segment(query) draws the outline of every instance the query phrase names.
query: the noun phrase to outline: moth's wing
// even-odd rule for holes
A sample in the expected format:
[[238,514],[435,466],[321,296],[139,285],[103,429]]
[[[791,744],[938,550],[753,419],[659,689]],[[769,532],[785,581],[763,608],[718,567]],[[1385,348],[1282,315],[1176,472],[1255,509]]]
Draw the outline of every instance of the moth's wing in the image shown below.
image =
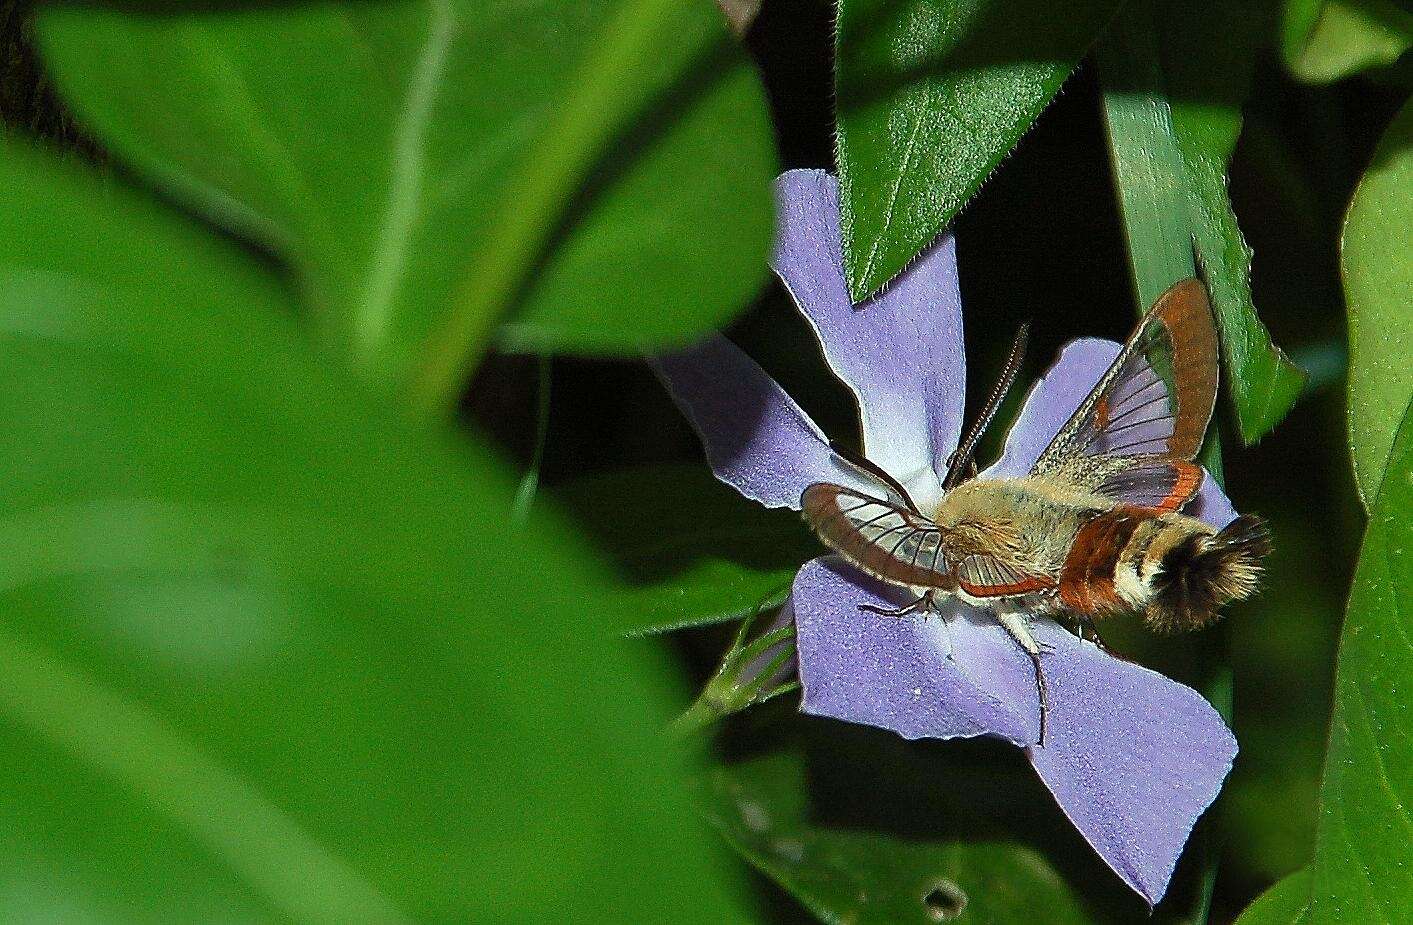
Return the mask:
[[894,584],[951,589],[955,584],[946,562],[942,530],[928,519],[891,501],[866,495],[845,487],[827,483],[818,483],[808,487],[802,495],[801,506],[804,517],[824,542],[854,565],[869,574]]
[[1134,505],[1173,510],[1185,503],[1201,485],[1201,469],[1190,463],[1199,450],[1214,407],[1218,376],[1217,336],[1206,292],[1199,280],[1191,279],[1176,284],[1161,296],[1104,375],[1037,460],[1032,473],[1051,476]]
[[1192,462],[1177,460],[1146,459],[1130,461],[1131,465],[1110,473],[1093,490],[1100,494],[1131,505],[1166,512],[1175,512],[1195,495],[1203,482],[1204,472],[1201,466]]
[[1054,579],[1028,572],[1017,564],[1009,563],[991,554],[971,554],[960,559],[955,570],[958,587],[972,597],[983,598],[999,598],[1025,595],[1047,591],[1056,587],[1058,583]]

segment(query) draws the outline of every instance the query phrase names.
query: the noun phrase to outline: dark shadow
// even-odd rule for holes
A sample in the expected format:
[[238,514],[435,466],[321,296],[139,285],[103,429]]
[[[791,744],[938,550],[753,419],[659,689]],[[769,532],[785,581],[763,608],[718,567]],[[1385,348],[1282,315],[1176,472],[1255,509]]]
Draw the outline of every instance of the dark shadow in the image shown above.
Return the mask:
[[[783,510],[767,510],[711,478],[702,464],[668,468],[648,467],[584,479],[548,492],[559,509],[568,515],[629,585],[657,584],[706,560],[726,561],[760,572],[788,571],[823,551],[796,513]],[[654,475],[669,474],[670,481],[654,481]]]
[[[954,76],[1018,62],[1073,64],[1102,25],[1089,16],[1056,17],[1051,5],[990,3],[956,40],[905,69],[869,66],[869,57],[885,57],[878,44],[888,41],[886,31],[904,10],[914,5],[910,0],[881,0],[867,17],[845,16],[841,24],[839,72],[851,79],[840,89],[838,105],[841,112],[868,107],[915,83],[945,75]],[[1007,42],[997,43],[996,35],[1006,36]]]
[[720,743],[726,765],[781,750],[796,752],[804,762],[807,785],[807,824],[815,827],[881,834],[907,841],[948,844],[1002,843],[1030,849],[1041,855],[1081,899],[1094,923],[1178,922],[1190,913],[1197,885],[1197,866],[1185,856],[1163,901],[1150,917],[1146,904],[1123,884],[1070,824],[1018,749],[1000,741],[985,739],[910,742],[883,730],[795,714],[792,704],[775,701],[752,717],[731,724]]

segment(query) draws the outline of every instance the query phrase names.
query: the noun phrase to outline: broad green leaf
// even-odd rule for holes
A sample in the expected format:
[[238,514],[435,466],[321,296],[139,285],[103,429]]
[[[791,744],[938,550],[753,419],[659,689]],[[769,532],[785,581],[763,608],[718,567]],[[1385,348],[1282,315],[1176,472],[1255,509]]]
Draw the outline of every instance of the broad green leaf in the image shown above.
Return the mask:
[[1140,921],[1148,910],[1123,888],[1070,827],[1019,753],[993,741],[910,743],[883,731],[800,716],[766,706],[744,716],[751,734],[741,739],[769,744],[737,746],[728,730],[725,755],[705,775],[702,786],[708,817],[736,850],[824,922],[928,925],[935,922],[1041,922],[1058,925]]
[[1113,0],[1084,0],[1068,4],[1060,16],[1052,3],[1026,0],[840,0],[838,16],[838,144],[844,260],[849,287],[856,301],[871,295],[905,267],[947,225],[1040,114],[1119,4]]
[[1126,4],[1096,46],[1094,56],[1103,89],[1103,106],[1111,164],[1139,313],[1144,313],[1172,284],[1195,275],[1188,186],[1171,119],[1171,107],[1163,91],[1164,81],[1151,3],[1139,0]]
[[447,405],[501,320],[518,308],[506,345],[540,350],[627,351],[682,342],[720,324],[747,302],[763,282],[770,231],[769,183],[776,163],[762,87],[710,0],[599,0],[498,5],[478,0],[352,0],[343,2],[154,8],[150,6],[52,5],[40,12],[41,49],[64,97],[112,151],[183,203],[274,250],[292,266],[313,321],[369,381],[410,390],[421,405]]
[[1370,518],[1354,580],[1339,649],[1332,716],[1314,858],[1310,867],[1310,902],[1307,919],[1311,924],[1408,921],[1413,893],[1413,703],[1407,694],[1413,687],[1413,408],[1411,404],[1404,415]]
[[8,921],[611,921],[631,907],[649,919],[720,921],[731,906],[675,776],[681,771],[657,743],[670,688],[659,661],[597,629],[609,616],[600,575],[572,533],[548,517],[533,518],[523,535],[507,529],[514,485],[503,467],[477,442],[418,426],[364,393],[335,358],[307,346],[286,291],[261,263],[198,226],[7,142],[0,149],[0,647],[0,790],[9,809],[0,843],[0,919]]
[[618,579],[614,601],[617,622],[635,633],[651,633],[742,618],[762,608],[782,603],[798,566],[823,551],[797,516],[785,511],[768,511],[714,479],[702,465],[646,466],[584,478],[545,493],[587,535],[599,554],[615,567]]
[[1250,4],[1211,1],[1197,6],[1166,1],[1128,5],[1097,50],[1113,155],[1140,301],[1146,306],[1179,275],[1191,275],[1193,248],[1210,291],[1219,327],[1228,384],[1244,443],[1257,441],[1284,417],[1301,393],[1305,375],[1273,344],[1251,301],[1249,252],[1226,194],[1226,169],[1241,126],[1240,108],[1249,90],[1251,62],[1258,48],[1260,11]]
[[1237,920],[1237,925],[1298,925],[1307,921],[1306,915],[1309,903],[1310,877],[1309,870],[1303,868],[1276,883],[1244,910]]
[[1251,251],[1241,233],[1227,193],[1227,168],[1241,128],[1241,107],[1250,91],[1251,71],[1262,40],[1263,9],[1259,3],[1210,0],[1196,6],[1167,0],[1161,29],[1164,69],[1171,99],[1174,136],[1187,173],[1189,212],[1198,259],[1209,287],[1219,323],[1223,352],[1243,443],[1250,444],[1260,439],[1285,417],[1301,393],[1306,375],[1272,342],[1253,305],[1250,282]]
[[1319,83],[1334,81],[1361,72],[1394,64],[1413,44],[1413,14],[1390,0],[1287,0],[1282,25],[1282,45],[1287,64],[1292,74],[1302,80]]
[[1343,228],[1341,258],[1348,311],[1349,364],[1349,436],[1356,484],[1367,507],[1382,479],[1402,410],[1413,397],[1413,366],[1407,359],[1413,355],[1413,256],[1408,247],[1408,229],[1413,226],[1413,104],[1405,104],[1386,132],[1352,200]]

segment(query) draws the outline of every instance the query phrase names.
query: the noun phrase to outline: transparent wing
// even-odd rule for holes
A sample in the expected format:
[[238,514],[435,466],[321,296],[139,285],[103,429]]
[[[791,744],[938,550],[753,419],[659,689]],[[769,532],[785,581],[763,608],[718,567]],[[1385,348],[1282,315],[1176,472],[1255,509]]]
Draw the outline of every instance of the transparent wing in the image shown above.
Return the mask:
[[819,482],[807,488],[801,498],[802,513],[807,521],[826,544],[862,570],[883,580],[902,585],[950,589],[956,585],[948,569],[943,548],[943,531],[926,518],[891,501],[869,496],[838,485]]
[[1165,512],[1176,511],[1196,494],[1202,483],[1205,474],[1200,466],[1191,462],[1150,460],[1137,462],[1131,466],[1109,474],[1095,489],[1100,494],[1133,505]]
[[996,598],[1023,595],[1046,591],[1056,587],[1056,581],[1042,576],[1030,574],[989,554],[971,554],[959,560],[955,573],[958,587],[972,597],[985,598]]
[[1206,291],[1198,280],[1192,279],[1177,283],[1158,300],[1102,378],[1035,463],[1032,473],[1054,476],[1125,502],[1151,507],[1179,507],[1201,486],[1200,468],[1188,465],[1200,448],[1214,405],[1218,378],[1217,339]]

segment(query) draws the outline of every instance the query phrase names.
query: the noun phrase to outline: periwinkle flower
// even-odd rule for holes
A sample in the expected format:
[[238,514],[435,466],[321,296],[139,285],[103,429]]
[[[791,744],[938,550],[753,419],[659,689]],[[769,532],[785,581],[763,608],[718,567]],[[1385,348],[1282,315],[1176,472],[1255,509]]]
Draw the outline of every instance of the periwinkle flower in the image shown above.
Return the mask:
[[[1215,798],[1236,756],[1236,739],[1200,694],[1147,668],[1111,656],[1047,618],[1033,618],[1030,629],[1042,648],[1049,703],[1045,745],[1037,747],[1040,717],[1035,677],[1028,657],[991,614],[947,597],[930,616],[889,617],[860,609],[860,604],[889,609],[905,598],[832,555],[806,562],[795,577],[785,612],[795,620],[803,712],[888,729],[908,739],[994,736],[1021,747],[1066,815],[1113,870],[1151,905],[1161,898],[1194,823]],[[858,399],[866,456],[901,484],[924,511],[939,502],[948,461],[962,434],[965,368],[954,240],[943,236],[882,294],[860,306],[851,305],[843,279],[837,182],[822,171],[789,171],[777,180],[778,231],[773,266],[819,338],[829,366]],[[717,337],[655,363],[671,392],[699,434],[716,477],[762,505],[798,509],[804,488],[825,481],[881,496],[887,488],[836,455],[816,425],[757,364],[724,338]],[[977,477],[1023,476],[1118,354],[1120,344],[1086,337],[1069,343],[1044,377],[1033,386],[1007,437],[1002,457]],[[1209,474],[1185,512],[1220,528],[1236,516]]]

